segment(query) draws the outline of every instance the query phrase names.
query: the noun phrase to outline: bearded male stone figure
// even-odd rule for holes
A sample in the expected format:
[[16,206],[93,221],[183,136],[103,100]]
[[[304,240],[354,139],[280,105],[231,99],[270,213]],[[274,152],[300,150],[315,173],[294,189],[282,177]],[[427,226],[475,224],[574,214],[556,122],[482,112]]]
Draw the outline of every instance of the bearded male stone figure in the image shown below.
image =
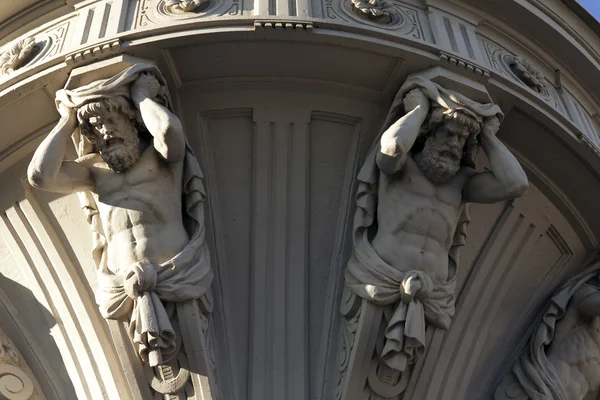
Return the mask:
[[[199,165],[187,145],[180,121],[170,110],[164,80],[156,67],[148,64],[136,64],[111,77],[73,90],[64,89],[57,92],[56,101],[61,120],[35,152],[28,170],[29,181],[35,187],[61,193],[91,191],[95,201],[85,205],[95,237],[94,257],[98,267],[98,285],[97,300],[104,317],[117,319],[131,314],[130,333],[139,356],[152,366],[162,364],[175,357],[177,348],[174,328],[162,302],[190,301],[201,297],[209,290],[212,276],[204,235],[203,207],[204,193]],[[79,158],[72,162],[64,159],[73,136],[77,141]]]
[[[389,113],[383,132],[376,140],[358,176],[357,209],[354,222],[354,252],[347,265],[346,282],[349,288],[361,298],[381,306],[393,305],[394,309],[385,332],[385,342],[379,358],[389,367],[401,372],[407,369],[424,347],[426,322],[438,328],[448,329],[454,312],[454,294],[458,261],[458,247],[464,244],[468,219],[465,203],[493,203],[516,198],[524,194],[528,186],[527,177],[517,160],[495,136],[502,113],[497,105],[478,103],[458,93],[449,90],[419,75],[408,78],[398,93]],[[491,172],[475,173],[472,157],[478,142],[488,156]],[[404,105],[404,115],[393,123]]]

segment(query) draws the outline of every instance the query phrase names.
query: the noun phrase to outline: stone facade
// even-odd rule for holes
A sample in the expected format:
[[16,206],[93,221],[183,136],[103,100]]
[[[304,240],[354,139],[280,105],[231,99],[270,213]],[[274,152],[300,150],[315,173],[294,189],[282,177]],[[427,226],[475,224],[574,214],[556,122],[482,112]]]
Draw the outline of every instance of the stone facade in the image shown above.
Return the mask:
[[51,0],[0,5],[0,183],[0,347],[0,395],[10,399],[420,400],[595,399],[598,394],[597,258],[600,219],[595,200],[600,194],[600,80],[600,25],[572,0],[483,2],[472,0],[121,0]]

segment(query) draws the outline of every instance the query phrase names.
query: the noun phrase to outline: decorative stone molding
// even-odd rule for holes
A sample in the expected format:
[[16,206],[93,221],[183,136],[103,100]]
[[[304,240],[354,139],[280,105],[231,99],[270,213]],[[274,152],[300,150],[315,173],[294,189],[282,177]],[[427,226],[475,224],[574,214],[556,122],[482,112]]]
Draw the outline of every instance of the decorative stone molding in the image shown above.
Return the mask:
[[465,70],[470,72],[476,75],[479,80],[487,81],[490,77],[489,71],[469,61],[448,53],[444,52],[440,52],[439,59],[448,65],[445,66],[452,68],[456,70],[461,70],[461,72]]
[[345,287],[342,296],[340,310],[343,317],[340,332],[340,349],[338,355],[338,367],[339,371],[335,394],[335,400],[340,400],[343,395],[345,381],[348,371],[350,365],[361,313],[361,303],[360,298],[353,293],[349,288]]
[[97,43],[90,47],[82,49],[78,51],[65,56],[65,62],[68,64],[75,64],[92,60],[99,60],[106,57],[115,55],[121,47],[121,43],[120,40],[112,40],[98,43]]
[[6,82],[13,80],[15,76],[21,75],[23,70],[29,70],[42,62],[55,56],[61,52],[63,48],[69,25],[68,21],[53,26],[33,36],[20,39],[8,45],[6,49],[0,55],[0,81]]
[[28,64],[35,56],[37,52],[39,52],[40,48],[36,43],[34,38],[30,37],[25,39],[19,40],[15,42],[6,50],[0,55],[0,73],[7,75]]
[[353,11],[360,16],[381,24],[388,25],[396,24],[402,20],[402,16],[391,0],[351,0],[351,6]]
[[511,71],[519,80],[530,88],[539,93],[543,93],[546,79],[542,73],[533,67],[533,66],[529,61],[522,57],[518,56],[512,56],[508,55],[503,58],[503,60]]
[[9,400],[35,400],[42,399],[35,388],[35,379],[30,369],[25,362],[13,343],[0,328],[0,397]]
[[189,13],[202,10],[208,7],[210,3],[210,0],[165,0],[164,5],[165,9],[174,14],[185,13]]
[[526,349],[513,366],[512,371],[497,388],[494,396],[494,400],[510,400],[515,399],[524,400],[541,398],[555,400],[584,400],[591,394],[596,393],[600,387],[600,376],[597,371],[600,360],[600,262],[596,254],[595,260],[580,273],[564,283],[549,301],[541,321],[529,339]]
[[266,31],[270,30],[277,31],[300,32],[302,31],[312,32],[313,28],[313,24],[309,22],[296,22],[265,20],[258,20],[254,22],[254,26],[255,30],[259,30]]
[[[188,19],[205,17],[217,11],[223,3],[221,0],[142,0],[138,2],[137,25],[141,27],[145,27],[151,25],[171,24],[174,20],[188,20]],[[234,2],[240,0],[233,0]]]
[[348,22],[354,21],[360,24],[365,24],[376,27],[395,31],[402,35],[407,36],[419,40],[425,40],[424,28],[421,19],[421,10],[406,4],[389,0],[374,0],[370,1],[356,0],[343,0],[339,2],[335,2],[332,0],[326,0],[322,3],[323,13],[326,19]]
[[567,115],[565,109],[555,89],[542,73],[534,67],[531,63],[523,57],[512,54],[507,50],[488,40],[482,40],[484,51],[493,70],[498,73],[512,80],[529,89],[536,94],[557,111],[562,114]]

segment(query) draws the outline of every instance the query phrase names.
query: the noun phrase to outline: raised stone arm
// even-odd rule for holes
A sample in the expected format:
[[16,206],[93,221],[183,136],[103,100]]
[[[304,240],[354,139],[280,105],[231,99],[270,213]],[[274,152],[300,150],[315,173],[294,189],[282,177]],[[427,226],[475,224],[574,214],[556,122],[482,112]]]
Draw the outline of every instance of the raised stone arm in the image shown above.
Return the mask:
[[58,109],[61,117],[58,123],[36,150],[28,168],[28,179],[31,185],[38,188],[63,193],[70,193],[93,189],[94,184],[88,168],[74,161],[66,161],[65,157],[68,146],[72,146],[71,137],[77,125],[75,110],[61,104]]
[[586,317],[600,317],[600,289],[595,286],[586,284],[576,292],[574,296],[575,306],[580,314]]
[[480,143],[489,160],[491,172],[486,172],[474,174],[466,184],[463,190],[463,201],[467,202],[482,203],[494,203],[516,198],[524,195],[528,187],[528,179],[519,162],[495,135],[499,127],[499,120],[495,117],[487,118],[480,134]]
[[179,119],[165,107],[156,102],[155,99],[160,88],[158,80],[151,73],[142,73],[138,79],[132,84],[131,91],[131,98],[135,106],[140,112],[145,125],[149,132],[153,137],[153,144],[156,150],[169,162],[178,162],[182,161],[185,154],[186,143],[182,125]]
[[430,106],[429,100],[422,91],[421,89],[413,89],[404,97],[403,101],[406,114],[387,129],[383,134],[380,141],[380,150],[377,154],[376,158],[377,164],[380,170],[388,175],[392,175],[399,171],[405,163],[407,155],[417,139],[421,126],[427,117]]

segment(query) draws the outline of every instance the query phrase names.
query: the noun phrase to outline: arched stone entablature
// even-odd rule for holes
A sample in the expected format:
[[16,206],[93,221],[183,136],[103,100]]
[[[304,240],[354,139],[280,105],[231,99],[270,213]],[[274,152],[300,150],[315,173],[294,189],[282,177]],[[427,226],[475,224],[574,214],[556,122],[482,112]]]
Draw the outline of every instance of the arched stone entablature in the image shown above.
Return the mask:
[[[91,235],[77,195],[59,195],[32,189],[24,178],[31,154],[58,121],[53,95],[67,84],[73,87],[98,78],[107,71],[141,60],[156,64],[166,79],[176,113],[205,174],[207,232],[215,273],[212,342],[189,352],[186,362],[201,360],[183,391],[192,398],[251,399],[335,399],[344,362],[349,362],[360,389],[365,387],[380,325],[363,323],[366,347],[341,356],[344,273],[352,248],[351,234],[359,170],[398,88],[410,74],[440,67],[440,79],[469,96],[484,91],[506,114],[497,135],[518,158],[531,183],[527,195],[514,201],[471,207],[471,221],[457,276],[457,309],[450,330],[427,329],[427,352],[418,360],[404,393],[404,399],[488,399],[519,356],[549,296],[561,283],[582,270],[585,258],[599,246],[600,214],[596,212],[600,155],[598,108],[599,25],[576,5],[566,1],[391,1],[375,7],[367,2],[324,1],[210,0],[189,12],[166,0],[88,1],[25,3],[0,25],[2,52],[16,61],[0,78],[0,159],[2,256],[0,302],[11,316],[11,327],[0,324],[22,351],[46,398],[137,399],[156,395],[147,380],[152,377],[136,357],[127,336],[125,323],[103,320],[94,301],[97,281],[91,256]],[[214,361],[216,385],[210,391],[205,364]],[[188,341],[203,328],[189,326]],[[370,398],[355,391],[342,399]],[[477,164],[481,171],[489,165],[482,155]],[[176,376],[182,361],[170,372]],[[14,281],[26,290],[14,290]]]

